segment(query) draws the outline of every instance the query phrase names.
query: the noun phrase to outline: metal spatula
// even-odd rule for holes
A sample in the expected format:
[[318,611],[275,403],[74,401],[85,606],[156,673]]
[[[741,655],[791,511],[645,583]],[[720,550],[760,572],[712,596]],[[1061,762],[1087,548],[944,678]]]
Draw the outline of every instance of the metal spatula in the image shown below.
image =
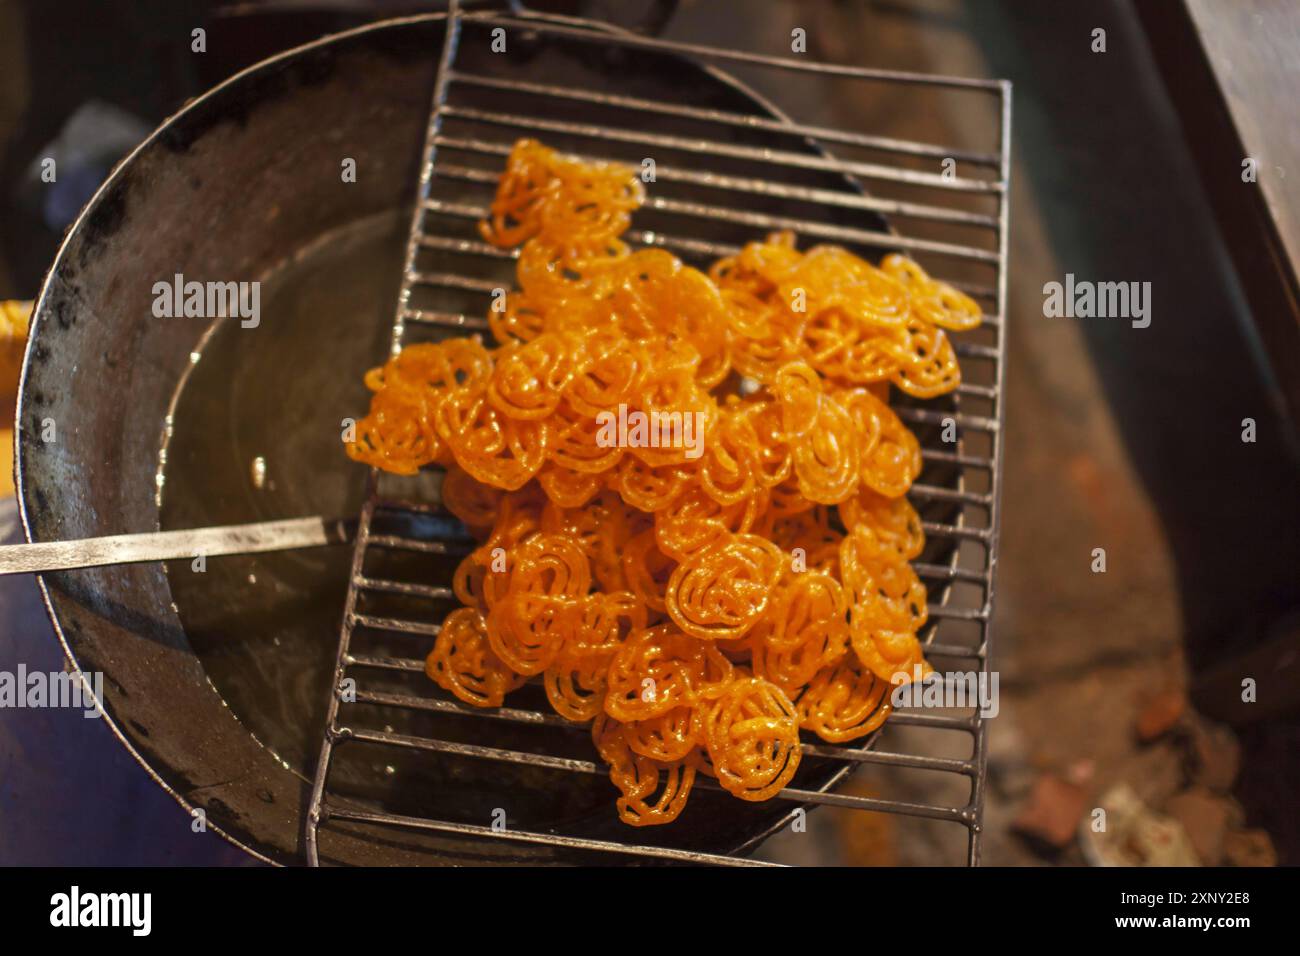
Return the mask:
[[0,546],[0,575],[40,572],[119,564],[236,554],[259,553],[344,543],[351,540],[356,520],[313,516],[301,518],[225,526],[109,536],[85,539]]

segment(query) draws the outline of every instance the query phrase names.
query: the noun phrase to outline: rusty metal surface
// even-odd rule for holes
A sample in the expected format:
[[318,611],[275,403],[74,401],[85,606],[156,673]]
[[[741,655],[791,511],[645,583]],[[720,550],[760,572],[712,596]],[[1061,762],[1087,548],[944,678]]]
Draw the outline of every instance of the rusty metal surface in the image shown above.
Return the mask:
[[[205,278],[226,275],[257,276],[302,243],[330,229],[400,202],[417,151],[423,99],[432,75],[423,47],[437,32],[431,24],[422,31],[370,31],[268,64],[196,101],[142,146],[103,188],[61,250],[38,303],[19,411],[20,483],[25,522],[31,539],[45,541],[157,530],[154,477],[160,433],[173,390],[203,329],[200,324],[153,319],[151,283],[179,272]],[[303,784],[248,734],[214,691],[178,623],[160,565],[131,565],[45,575],[42,582],[66,647],[84,669],[108,671],[105,706],[114,729],[184,807],[204,806],[212,826],[281,860],[296,859]],[[337,162],[320,163],[323,114],[333,117],[329,133],[374,174],[340,191]],[[58,442],[40,441],[42,421],[58,422]]]

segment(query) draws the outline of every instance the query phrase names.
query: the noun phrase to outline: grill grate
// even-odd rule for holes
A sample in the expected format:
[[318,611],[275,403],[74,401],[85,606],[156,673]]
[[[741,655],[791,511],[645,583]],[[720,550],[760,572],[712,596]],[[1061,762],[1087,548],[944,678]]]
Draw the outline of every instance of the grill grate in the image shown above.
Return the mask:
[[[999,507],[1011,93],[1008,83],[857,68],[709,48],[621,33],[591,22],[523,11],[466,13],[453,1],[447,19],[391,345],[394,353],[412,342],[484,330],[492,291],[512,286],[515,253],[482,243],[475,234],[513,140],[527,135],[584,158],[654,163],[655,180],[628,240],[666,248],[695,265],[727,254],[769,230],[793,229],[802,244],[831,241],[867,255],[902,249],[983,303],[987,322],[957,344],[965,381],[955,394],[928,403],[902,401],[899,414],[921,438],[925,470],[910,494],[922,514],[929,545],[914,567],[931,591],[930,622],[921,637],[937,670],[987,671]],[[387,807],[377,780],[395,769],[382,758],[348,772],[339,766],[346,749],[366,745],[372,753],[422,755],[570,775],[606,774],[585,734],[540,704],[479,712],[449,698],[423,676],[423,660],[453,594],[433,584],[472,545],[455,521],[437,507],[392,497],[385,477],[372,472],[358,527],[326,728],[311,797],[305,840],[308,863],[320,865],[320,835],[331,821],[512,843],[670,862],[748,864],[743,855],[809,805],[887,812],[958,824],[967,832],[966,862],[978,865],[985,776],[985,722],[976,711],[901,710],[858,747],[804,743],[805,755],[832,768],[809,788],[787,788],[773,802],[788,808],[727,855],[683,848],[629,827],[601,840],[569,832],[563,824],[503,828]],[[765,115],[553,82],[564,70],[534,59],[541,47],[569,56],[687,56],[736,89],[744,89],[711,66],[720,61],[767,81],[872,84],[890,96],[968,95],[982,103],[987,150],[954,148],[794,122],[773,108]],[[969,783],[969,795],[950,804],[831,792],[849,771],[863,765],[934,773]],[[543,745],[490,746],[502,724],[544,732]],[[451,718],[487,730],[481,739],[437,732]],[[495,30],[504,31],[508,53],[490,52]],[[696,790],[719,789],[701,777]],[[958,441],[942,440],[955,424]]]

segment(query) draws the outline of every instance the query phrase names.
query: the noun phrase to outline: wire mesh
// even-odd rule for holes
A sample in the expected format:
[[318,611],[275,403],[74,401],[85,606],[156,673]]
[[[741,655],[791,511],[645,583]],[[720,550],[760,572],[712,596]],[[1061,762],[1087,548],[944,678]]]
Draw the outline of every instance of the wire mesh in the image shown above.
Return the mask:
[[[484,244],[475,234],[513,141],[525,135],[586,159],[653,165],[654,183],[627,239],[664,248],[698,266],[772,230],[794,229],[802,243],[834,242],[866,256],[901,250],[982,302],[987,321],[957,345],[964,381],[955,394],[925,403],[901,397],[896,407],[922,441],[924,470],[911,492],[930,542],[914,567],[930,591],[930,621],[920,637],[935,668],[987,673],[999,507],[1009,181],[1010,86],[1005,82],[867,69],[698,46],[619,32],[592,22],[527,12],[462,11],[454,2],[448,14],[392,335],[393,353],[412,342],[482,331],[493,291],[512,288],[515,252]],[[472,544],[463,529],[437,506],[393,499],[373,472],[359,522],[326,726],[309,809],[305,844],[309,864],[321,863],[320,837],[327,823],[350,823],[465,840],[556,848],[583,854],[582,859],[734,864],[809,805],[945,820],[966,830],[966,862],[978,865],[985,780],[985,720],[977,710],[899,709],[879,732],[852,746],[804,742],[805,761],[822,768],[806,787],[803,773],[773,801],[781,805],[720,854],[627,828],[591,836],[557,809],[548,823],[501,827],[391,799],[389,751],[448,765],[481,760],[518,773],[536,802],[554,775],[604,776],[586,733],[551,713],[540,695],[490,712],[464,707],[423,677],[423,661],[453,596],[443,581]],[[985,145],[961,148],[795,122],[716,65],[779,80],[866,84],[892,95],[960,94],[986,102]],[[690,90],[672,97],[657,88],[631,94],[566,82],[562,60],[595,56],[679,58],[700,64],[750,106],[702,104]],[[970,784],[954,802],[924,798],[944,788],[922,783],[918,800],[836,790],[850,771],[861,766],[922,771]],[[504,747],[493,731],[506,726],[541,735]],[[457,786],[457,774],[445,770],[423,778],[428,786]],[[341,753],[360,746],[369,756],[343,771]],[[436,478],[425,478],[425,499],[437,500]],[[445,732],[450,719],[472,731]],[[542,47],[561,58],[542,61]]]

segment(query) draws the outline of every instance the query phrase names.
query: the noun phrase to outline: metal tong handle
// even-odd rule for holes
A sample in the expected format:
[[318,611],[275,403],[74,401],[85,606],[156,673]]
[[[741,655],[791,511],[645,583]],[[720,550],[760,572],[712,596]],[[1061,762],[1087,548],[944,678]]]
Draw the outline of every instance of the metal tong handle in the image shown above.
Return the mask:
[[34,543],[0,546],[0,575],[74,569],[87,567],[223,555],[258,553],[345,543],[351,539],[351,521],[313,516],[301,518],[236,525],[110,536],[66,541]]

